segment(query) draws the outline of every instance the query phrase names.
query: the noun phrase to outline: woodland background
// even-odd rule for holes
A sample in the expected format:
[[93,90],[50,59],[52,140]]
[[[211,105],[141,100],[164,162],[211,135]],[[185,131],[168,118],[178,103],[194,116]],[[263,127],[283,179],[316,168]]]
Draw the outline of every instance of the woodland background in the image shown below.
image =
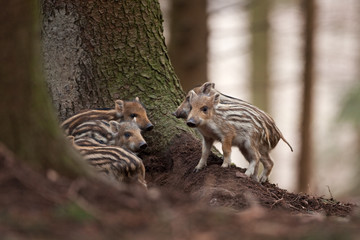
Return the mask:
[[[162,1],[164,23],[158,0],[89,1],[53,0],[1,1],[3,9],[0,16],[0,82],[0,238],[9,239],[105,239],[233,239],[236,235],[247,239],[327,239],[331,238],[354,239],[359,236],[359,208],[353,203],[359,203],[359,115],[358,33],[357,24],[359,4],[355,1],[304,0],[300,1],[214,1]],[[245,168],[220,168],[221,158],[215,155],[210,156],[209,166],[198,173],[192,173],[201,153],[200,142],[182,120],[175,119],[171,114],[181,102],[187,90],[206,81],[214,81],[218,89],[224,93],[247,100],[272,114],[285,136],[294,146],[295,152],[291,153],[283,142],[274,150],[275,167],[269,183],[260,184],[244,176]],[[114,98],[131,99],[137,96],[143,102],[155,127],[151,132],[144,133],[149,146],[141,156],[144,162],[149,191],[131,185],[113,185],[96,178],[66,140],[59,127],[59,122],[79,111],[91,108],[113,107]],[[163,24],[166,30],[163,37]]]
[[[310,8],[306,8],[304,1],[292,0],[250,1],[233,0],[219,1],[215,0],[186,2],[181,0],[167,1],[160,1],[165,18],[165,35],[170,51],[171,60],[185,90],[205,81],[213,81],[219,91],[251,102],[270,113],[285,136],[295,148],[294,153],[290,152],[285,144],[281,143],[271,152],[276,163],[270,179],[281,187],[295,191],[301,188],[314,194],[329,195],[329,190],[337,196],[359,195],[360,151],[360,84],[359,80],[360,48],[359,39],[360,3],[355,0],[336,1],[316,0]],[[308,34],[312,35],[311,50],[311,66],[306,65],[305,47]],[[246,167],[247,163],[239,152],[234,147],[232,157],[238,166]],[[309,121],[308,134],[304,134],[304,119]],[[308,176],[300,178],[300,168],[308,168],[302,172]],[[312,22],[306,31],[310,11]],[[309,104],[308,110],[304,110],[304,104]],[[300,165],[306,159],[308,166]],[[300,187],[300,181],[306,182]],[[310,69],[306,74],[306,66]]]

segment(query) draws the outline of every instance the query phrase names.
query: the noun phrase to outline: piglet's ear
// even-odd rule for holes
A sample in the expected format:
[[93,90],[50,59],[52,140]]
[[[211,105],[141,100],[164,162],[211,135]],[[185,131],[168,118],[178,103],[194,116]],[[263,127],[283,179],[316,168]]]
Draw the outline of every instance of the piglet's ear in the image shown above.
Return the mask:
[[212,89],[215,85],[214,83],[207,82],[203,84],[200,89],[200,93],[202,93],[208,95],[210,94]]
[[110,129],[113,133],[117,133],[119,131],[120,127],[120,123],[116,122],[118,121],[111,120],[109,123],[110,125]]
[[220,101],[220,94],[219,93],[215,93],[217,94],[213,95],[213,98],[214,106],[218,104]]
[[117,113],[121,116],[123,115],[124,109],[124,101],[120,100],[116,100],[115,103],[115,109]]
[[75,143],[75,137],[70,135],[70,136],[65,137],[69,140],[70,143],[74,145]]
[[185,98],[185,100],[189,102],[190,98],[191,91],[192,92],[194,92],[194,90],[190,90],[187,94]]
[[198,95],[194,92],[196,91],[191,90],[189,93],[189,102],[191,102],[194,97]]

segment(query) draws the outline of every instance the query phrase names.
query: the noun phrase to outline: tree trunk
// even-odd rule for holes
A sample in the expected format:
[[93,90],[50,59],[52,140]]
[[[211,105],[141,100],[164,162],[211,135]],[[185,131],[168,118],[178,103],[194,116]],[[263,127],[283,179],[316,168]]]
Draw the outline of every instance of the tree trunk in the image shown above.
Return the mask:
[[355,185],[355,189],[354,193],[358,195],[360,195],[360,126],[354,126],[355,130],[356,128],[356,140],[357,144],[356,153],[356,166],[355,166],[357,169],[357,176],[356,181],[354,185]]
[[250,6],[250,14],[249,12],[251,27],[251,59],[252,63],[251,70],[251,81],[252,103],[256,106],[262,109],[267,112],[269,105],[269,80],[268,67],[270,38],[269,35],[269,19],[268,21],[271,5],[272,0],[262,1],[253,0],[253,2]]
[[316,7],[315,0],[303,0],[304,7],[304,16],[305,20],[304,29],[305,44],[304,55],[303,98],[302,120],[301,131],[301,143],[299,163],[298,188],[299,191],[304,192],[308,191],[312,175],[313,162],[312,149],[313,142],[312,137],[313,102],[313,87],[315,79],[314,78],[314,42],[316,11]]
[[145,133],[145,137],[150,146],[149,151],[159,151],[166,150],[167,146],[181,129],[188,131],[183,122],[170,115],[177,107],[184,97],[177,77],[170,63],[163,35],[162,18],[158,1],[139,0],[111,1],[93,0],[95,1],[43,0],[43,37],[45,62],[48,84],[53,96],[53,100],[62,121],[82,109],[105,107],[113,107],[115,99],[133,100],[137,95],[147,108],[150,120],[154,123],[155,127],[153,131]]
[[199,86],[208,81],[207,72],[208,33],[207,22],[207,0],[198,0],[194,1],[180,0],[171,0],[170,29],[170,36],[169,51],[172,63],[178,76],[179,76],[181,85],[186,92],[195,87]]
[[34,0],[23,1],[17,0],[8,1],[2,0],[1,4],[3,11],[1,15],[0,36],[0,58],[1,62],[0,69],[0,140],[21,159],[41,169],[53,168],[60,172],[71,176],[85,173],[82,162],[76,161],[78,155],[68,145],[58,127],[57,121],[52,108],[51,103],[46,91],[46,87],[42,72],[41,65],[39,15],[38,1]]

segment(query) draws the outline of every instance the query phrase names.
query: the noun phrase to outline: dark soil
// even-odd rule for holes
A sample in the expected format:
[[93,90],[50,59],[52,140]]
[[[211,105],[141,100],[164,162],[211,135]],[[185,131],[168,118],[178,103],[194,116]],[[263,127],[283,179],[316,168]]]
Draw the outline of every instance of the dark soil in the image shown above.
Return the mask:
[[226,169],[219,167],[222,163],[222,159],[214,155],[210,156],[207,167],[196,173],[193,171],[201,156],[201,144],[189,136],[183,135],[176,139],[169,151],[168,157],[165,162],[161,159],[151,158],[144,158],[147,169],[147,177],[150,186],[157,186],[167,189],[175,189],[192,195],[199,199],[205,201],[212,206],[220,206],[229,207],[238,210],[242,210],[251,206],[255,202],[267,209],[274,209],[283,210],[290,213],[312,213],[316,212],[324,214],[327,216],[348,216],[354,205],[339,202],[334,199],[326,199],[322,197],[316,197],[305,194],[298,194],[290,193],[268,182],[261,184],[244,175],[245,170],[234,166]]
[[210,157],[208,166],[197,173],[192,172],[201,156],[201,147],[198,141],[184,135],[178,137],[163,158],[151,155],[142,155],[147,170],[148,192],[136,185],[114,186],[97,179],[67,179],[50,170],[45,174],[40,174],[14,158],[11,152],[0,144],[0,239],[208,239],[302,239],[306,238],[319,239],[356,239],[360,233],[360,215],[355,205],[321,197],[290,193],[270,183],[259,184],[244,175],[244,169],[234,168],[224,169],[220,167],[222,160],[214,155]]

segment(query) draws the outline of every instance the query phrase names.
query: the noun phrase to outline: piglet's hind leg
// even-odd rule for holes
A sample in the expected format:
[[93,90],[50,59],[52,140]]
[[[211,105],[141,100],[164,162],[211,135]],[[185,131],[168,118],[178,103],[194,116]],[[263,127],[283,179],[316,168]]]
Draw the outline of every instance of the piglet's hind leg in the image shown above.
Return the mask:
[[266,153],[261,155],[260,160],[262,163],[264,167],[264,169],[260,177],[260,182],[266,182],[268,179],[268,177],[272,169],[274,164],[269,155],[269,153]]
[[257,177],[258,171],[259,160],[260,154],[256,149],[257,148],[252,147],[249,141],[246,141],[243,145],[239,147],[239,148],[241,152],[244,156],[247,161],[249,162],[249,166],[246,171],[245,174],[255,180],[258,181]]

